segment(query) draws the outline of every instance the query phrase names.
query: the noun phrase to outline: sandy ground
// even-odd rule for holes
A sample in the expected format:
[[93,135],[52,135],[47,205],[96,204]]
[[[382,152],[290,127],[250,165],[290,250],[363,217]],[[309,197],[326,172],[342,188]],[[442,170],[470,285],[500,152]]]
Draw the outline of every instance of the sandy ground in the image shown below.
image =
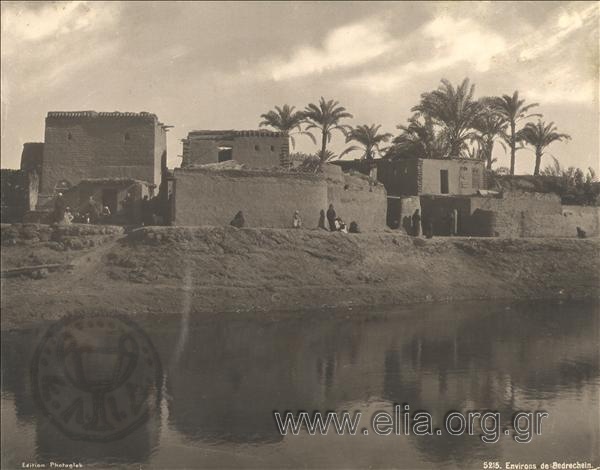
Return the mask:
[[24,245],[2,243],[2,268],[35,264],[69,262],[75,266],[69,271],[49,273],[43,280],[26,276],[2,279],[2,328],[17,327],[34,321],[57,318],[67,313],[86,311],[107,311],[131,314],[179,314],[185,311],[203,315],[248,311],[276,312],[308,309],[476,299],[579,298],[600,296],[600,239],[515,239],[451,238],[417,239],[390,232],[362,234],[346,234],[307,230],[161,227],[153,227],[122,234],[107,234],[100,242],[76,244],[78,249],[58,250],[47,242],[33,240]]

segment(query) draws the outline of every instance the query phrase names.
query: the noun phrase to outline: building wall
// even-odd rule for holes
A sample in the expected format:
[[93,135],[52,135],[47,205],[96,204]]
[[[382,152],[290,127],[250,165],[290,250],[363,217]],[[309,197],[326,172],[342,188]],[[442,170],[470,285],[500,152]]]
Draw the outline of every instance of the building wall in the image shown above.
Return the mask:
[[477,160],[473,161],[465,159],[420,159],[419,161],[421,168],[420,174],[421,180],[419,186],[419,194],[442,194],[441,189],[441,185],[440,170],[448,170],[448,194],[464,195],[475,194],[478,189],[484,189],[483,175],[484,171],[484,166],[483,162]]
[[243,211],[247,227],[267,227],[284,228],[292,226],[292,218],[295,210],[299,211],[302,218],[304,228],[317,228],[321,210],[326,211],[329,204],[333,204],[337,214],[346,222],[356,221],[361,229],[367,231],[385,228],[386,204],[385,190],[380,186],[370,190],[357,184],[354,188],[347,187],[346,179],[342,182],[321,176],[313,175],[231,170],[216,171],[197,168],[175,169],[174,202],[174,225],[219,226],[228,225],[239,210]]
[[[518,237],[527,236],[524,227],[528,219],[538,216],[559,215],[563,212],[559,196],[555,194],[505,191],[501,197],[470,197],[470,211],[472,215],[478,209],[485,211],[493,211],[496,217],[490,220],[495,226],[485,230],[494,233],[501,237]],[[471,233],[478,234],[478,227],[472,227]]]
[[523,219],[523,231],[522,236],[527,237],[577,237],[577,227],[583,229],[588,237],[597,237],[600,235],[599,230],[600,208],[596,207],[578,206],[563,206],[563,210],[561,214],[548,214],[530,213]]
[[381,160],[377,162],[377,173],[378,181],[384,184],[388,195],[394,196],[417,195],[419,191],[418,180],[418,169],[419,159],[404,159],[395,161]]
[[328,205],[333,204],[337,214],[347,225],[356,220],[361,231],[371,231],[386,228],[387,199],[385,190],[382,185],[376,186],[369,189],[368,185],[362,186],[347,187],[348,181],[352,178],[347,176],[344,184],[329,182],[327,185],[327,191]]
[[83,179],[92,178],[132,178],[159,185],[161,176],[160,159],[166,151],[166,131],[154,115],[147,113],[127,113],[60,112],[47,114],[46,123],[45,138],[40,198],[47,199],[53,195],[56,185],[63,180],[73,186]]
[[258,131],[247,131],[248,135],[243,131],[232,131],[228,134],[224,131],[215,131],[214,135],[203,133],[209,131],[202,131],[203,135],[195,135],[191,132],[184,141],[182,167],[215,163],[219,162],[219,147],[232,147],[232,159],[251,168],[270,168],[287,165],[289,161],[289,138],[285,135],[276,135]]
[[577,237],[577,226],[584,230],[589,238],[600,236],[600,208],[585,206],[561,206],[559,195],[548,193],[515,192],[505,191],[500,197],[457,196],[420,196],[423,216],[432,216],[434,221],[434,235],[449,235],[448,214],[455,207],[459,212],[458,235],[473,236],[495,236],[507,238],[530,237]]
[[388,194],[396,196],[429,194],[430,195],[442,195],[440,170],[448,170],[448,195],[470,195],[485,187],[484,174],[484,163],[480,161],[464,159],[420,159],[412,158],[392,161],[383,160],[377,164],[378,180],[385,185]]

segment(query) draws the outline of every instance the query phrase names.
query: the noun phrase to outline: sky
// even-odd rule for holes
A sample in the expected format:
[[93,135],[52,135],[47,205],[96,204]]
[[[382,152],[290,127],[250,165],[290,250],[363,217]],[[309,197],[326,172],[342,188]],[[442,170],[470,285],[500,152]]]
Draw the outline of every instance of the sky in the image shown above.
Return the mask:
[[[153,112],[166,124],[174,126],[168,133],[168,166],[180,166],[181,140],[193,129],[257,129],[261,114],[286,103],[300,108],[323,97],[337,100],[355,116],[348,124],[381,124],[384,132],[398,133],[396,126],[406,122],[422,93],[436,89],[443,77],[458,85],[467,76],[476,86],[476,97],[509,94],[518,89],[524,100],[541,104],[536,110],[573,138],[569,143],[552,143],[542,166],[557,158],[562,166],[593,167],[599,174],[599,2],[239,2],[1,2],[1,167],[18,168],[23,142],[42,142],[47,111],[83,110]],[[533,150],[518,151],[516,173],[532,173],[534,165]],[[314,152],[316,147],[307,137],[297,137],[296,151]],[[495,153],[499,166],[508,166],[509,158],[498,144]],[[340,134],[333,139],[331,149],[339,153],[346,145]]]

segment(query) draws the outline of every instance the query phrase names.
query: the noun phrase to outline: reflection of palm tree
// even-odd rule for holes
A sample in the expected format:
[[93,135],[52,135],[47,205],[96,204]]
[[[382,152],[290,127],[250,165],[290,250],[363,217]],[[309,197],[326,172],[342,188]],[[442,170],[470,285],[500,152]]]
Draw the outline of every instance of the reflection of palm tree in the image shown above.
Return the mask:
[[310,103],[306,108],[304,112],[305,119],[308,124],[307,129],[318,129],[321,133],[321,148],[319,154],[321,161],[325,161],[326,157],[327,144],[331,139],[333,130],[338,130],[347,135],[350,126],[339,123],[342,119],[354,117],[344,107],[339,105],[339,102],[332,100],[326,101],[322,96],[318,104]]
[[567,134],[556,132],[557,128],[552,121],[548,124],[540,120],[535,124],[531,123],[527,123],[525,127],[518,133],[518,139],[521,140],[535,148],[535,154],[536,158],[534,172],[534,177],[539,175],[541,161],[545,148],[555,141],[571,140],[571,137]]
[[467,142],[471,140],[476,135],[473,131],[473,124],[482,112],[482,107],[479,101],[473,99],[474,91],[474,85],[470,85],[469,79],[464,79],[462,83],[455,88],[450,82],[444,79],[438,89],[431,92],[422,93],[420,104],[412,108],[413,111],[433,119],[433,123],[441,127],[440,136],[446,143],[445,157],[458,157],[467,146]]
[[350,130],[346,136],[346,143],[354,141],[360,144],[360,146],[354,145],[347,148],[340,154],[339,158],[342,158],[346,154],[353,151],[358,150],[362,151],[361,159],[371,160],[380,155],[382,151],[380,145],[388,141],[392,136],[392,134],[388,133],[379,134],[380,125],[371,124],[373,125],[360,125]]
[[292,148],[295,148],[295,140],[293,135],[307,135],[316,145],[316,140],[312,134],[301,129],[301,124],[304,119],[304,113],[300,111],[295,111],[295,107],[285,104],[281,107],[275,106],[275,110],[271,110],[259,116],[264,120],[260,122],[259,127],[269,126],[279,131],[287,133],[292,144]]
[[519,99],[519,92],[515,91],[512,96],[506,95],[499,97],[493,98],[491,102],[494,108],[503,118],[510,127],[510,134],[506,135],[505,139],[510,148],[511,152],[510,174],[514,176],[515,170],[515,165],[516,145],[518,140],[516,127],[519,121],[530,117],[537,116],[541,117],[541,114],[526,114],[532,108],[538,106],[538,102],[525,105],[525,99]]

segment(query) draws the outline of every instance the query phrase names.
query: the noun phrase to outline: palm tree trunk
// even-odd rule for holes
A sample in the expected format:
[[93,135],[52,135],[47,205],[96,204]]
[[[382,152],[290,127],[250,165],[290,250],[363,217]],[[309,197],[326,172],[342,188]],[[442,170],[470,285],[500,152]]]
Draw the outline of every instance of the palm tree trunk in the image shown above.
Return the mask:
[[515,174],[515,162],[516,146],[515,137],[516,139],[515,132],[515,121],[511,122],[511,139],[510,143],[511,151],[510,172],[510,176]]
[[493,169],[492,168],[492,156],[493,152],[494,142],[492,139],[491,142],[488,143],[486,151],[486,159],[487,163],[486,168],[489,170]]
[[541,162],[542,154],[541,149],[536,149],[536,159],[535,163],[534,176],[539,176]]
[[325,160],[325,156],[327,141],[327,134],[324,130],[322,133],[322,137],[321,156],[320,154],[321,161],[324,161]]

